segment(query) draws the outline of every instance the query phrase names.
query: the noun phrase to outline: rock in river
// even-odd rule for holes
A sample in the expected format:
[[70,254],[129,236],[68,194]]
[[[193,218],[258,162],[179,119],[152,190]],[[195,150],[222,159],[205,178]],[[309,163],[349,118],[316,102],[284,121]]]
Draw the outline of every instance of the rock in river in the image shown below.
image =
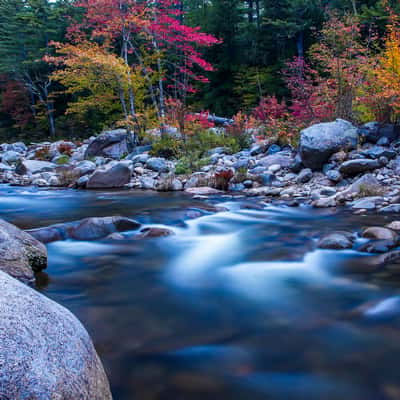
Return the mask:
[[10,275],[22,281],[26,282],[34,280],[34,272],[44,270],[47,266],[47,251],[45,246],[33,237],[27,233],[22,231],[13,225],[6,222],[0,219],[0,270],[4,271]]
[[317,247],[323,249],[329,249],[336,250],[351,249],[353,245],[354,240],[353,239],[352,234],[345,232],[334,232],[329,234],[322,237],[319,241]]
[[392,230],[387,228],[381,227],[369,227],[362,232],[362,237],[371,239],[380,240],[391,240],[395,242],[397,242],[398,238],[398,234]]
[[121,232],[138,229],[140,227],[140,223],[132,219],[120,216],[113,216],[109,217],[97,217],[87,218],[80,221],[76,221],[54,225],[46,227],[34,229],[27,231],[35,238],[43,243],[48,243],[56,241],[68,239],[85,240],[95,240],[103,238],[115,232]]
[[112,400],[108,381],[102,365],[87,332],[78,320],[66,309],[4,273],[0,271],[0,398],[6,400]]

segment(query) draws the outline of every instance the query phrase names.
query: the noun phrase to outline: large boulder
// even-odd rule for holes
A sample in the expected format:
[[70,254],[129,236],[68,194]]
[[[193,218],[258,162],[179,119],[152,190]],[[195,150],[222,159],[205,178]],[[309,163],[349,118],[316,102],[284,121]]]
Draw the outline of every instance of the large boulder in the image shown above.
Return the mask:
[[29,234],[19,229],[15,226],[1,219],[0,220],[0,270],[1,270],[22,281],[27,282],[34,280],[34,272],[41,271],[47,267],[47,251],[45,246]]
[[77,221],[70,222],[29,230],[28,233],[41,242],[46,243],[68,239],[85,240],[95,240],[103,238],[113,233],[134,230],[140,227],[140,223],[130,218],[119,216],[113,216],[109,217],[92,217]]
[[85,153],[85,159],[98,156],[116,159],[120,159],[124,156],[126,156],[132,152],[134,148],[134,137],[132,133],[128,133],[126,129],[117,129],[104,132],[95,138],[88,146]]
[[359,139],[358,130],[349,122],[339,119],[333,122],[317,124],[305,129],[301,133],[299,149],[303,164],[307,167],[316,170],[321,169],[322,167],[328,160],[331,155],[343,149],[345,150],[352,149],[356,147]]
[[0,271],[0,389],[1,399],[18,400],[36,399],[45,400],[57,399],[62,400],[112,400],[110,389],[105,372],[88,334],[79,321],[66,309],[4,273]]
[[24,160],[17,165],[15,172],[20,175],[35,174],[45,172],[53,171],[57,166],[56,164],[49,162],[45,161],[33,160]]
[[97,170],[94,173],[89,179],[86,186],[88,189],[111,188],[119,188],[129,183],[132,175],[131,169],[124,163],[121,162],[116,164],[111,167],[105,169]]

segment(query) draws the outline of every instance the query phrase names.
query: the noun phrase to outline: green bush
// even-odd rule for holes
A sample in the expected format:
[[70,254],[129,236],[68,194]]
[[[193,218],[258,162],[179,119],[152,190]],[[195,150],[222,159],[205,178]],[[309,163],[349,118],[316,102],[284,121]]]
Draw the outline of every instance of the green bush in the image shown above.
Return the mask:
[[150,152],[151,155],[157,157],[162,157],[168,159],[179,159],[182,155],[183,147],[183,143],[182,139],[180,139],[170,136],[164,136],[156,139],[152,144],[152,149]]

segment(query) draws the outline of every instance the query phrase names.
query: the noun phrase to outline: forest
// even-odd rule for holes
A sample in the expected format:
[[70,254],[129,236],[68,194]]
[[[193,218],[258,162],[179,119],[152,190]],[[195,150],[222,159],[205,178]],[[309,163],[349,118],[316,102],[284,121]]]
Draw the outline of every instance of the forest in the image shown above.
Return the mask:
[[399,5],[397,1],[375,0],[47,0],[7,0],[0,3],[0,137],[4,140],[15,138],[38,140],[59,138],[82,139],[107,128],[130,127],[140,139],[151,128],[174,126],[189,135],[199,127],[209,126],[210,114],[233,119],[233,134],[244,127],[257,128],[261,136],[277,136],[285,142],[294,142],[301,129],[313,123],[328,121],[339,117],[358,123],[372,121],[396,123],[400,104],[400,50]]

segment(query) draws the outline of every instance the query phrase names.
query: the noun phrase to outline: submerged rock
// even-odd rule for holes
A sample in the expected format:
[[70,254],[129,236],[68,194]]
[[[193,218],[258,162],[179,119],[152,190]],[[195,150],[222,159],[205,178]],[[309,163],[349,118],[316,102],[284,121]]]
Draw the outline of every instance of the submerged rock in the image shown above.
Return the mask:
[[119,216],[113,216],[109,217],[97,217],[87,218],[80,221],[76,221],[67,223],[53,225],[48,227],[33,229],[28,231],[30,235],[31,235],[43,243],[48,243],[56,241],[68,239],[83,240],[96,240],[106,237],[115,232],[121,232],[138,229],[140,227],[140,223],[132,219]]
[[163,237],[174,235],[174,233],[172,230],[165,228],[150,227],[148,228],[142,229],[139,234],[134,237],[136,239],[154,238]]
[[2,399],[23,400],[27,399],[94,400],[111,400],[112,398],[108,381],[102,365],[87,332],[78,320],[66,309],[0,271],[0,390]]
[[352,249],[354,240],[351,233],[343,232],[334,232],[329,234],[328,234],[321,238],[318,242],[317,247],[323,249],[331,249],[335,250]]
[[34,273],[42,270],[47,267],[47,251],[45,246],[36,239],[27,233],[1,219],[0,220],[0,269],[12,276],[24,282],[34,281]]
[[363,230],[363,231],[361,236],[365,238],[380,240],[391,240],[395,242],[399,241],[398,240],[398,234],[392,230],[387,228],[381,227],[370,227]]

